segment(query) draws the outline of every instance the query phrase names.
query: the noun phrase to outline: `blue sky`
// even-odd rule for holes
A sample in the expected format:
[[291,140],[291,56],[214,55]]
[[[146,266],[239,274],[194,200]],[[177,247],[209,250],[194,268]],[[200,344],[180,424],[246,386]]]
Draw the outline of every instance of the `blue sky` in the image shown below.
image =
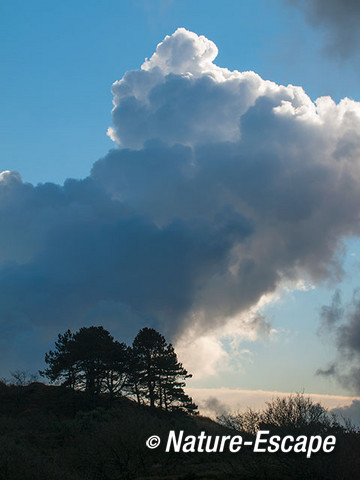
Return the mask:
[[[139,69],[145,58],[149,58],[166,35],[170,35],[180,26],[214,41],[220,51],[214,63],[231,70],[254,71],[264,79],[283,85],[301,85],[312,100],[328,94],[337,102],[344,97],[359,100],[359,64],[350,57],[343,58],[324,51],[329,33],[326,29],[314,28],[307,23],[302,12],[280,0],[228,1],[211,1],[142,0],[130,2],[118,0],[63,2],[33,0],[29,2],[1,0],[0,5],[0,68],[1,80],[0,101],[1,107],[0,122],[1,170],[14,170],[20,172],[24,182],[38,183],[51,182],[62,184],[68,178],[82,179],[88,176],[94,162],[106,156],[108,151],[116,146],[105,133],[111,124],[112,83],[122,78],[126,71]],[[318,335],[320,308],[330,303],[334,289],[340,286],[346,299],[350,299],[353,289],[357,287],[359,245],[357,240],[346,240],[349,252],[345,257],[344,276],[340,283],[330,283],[324,278],[306,291],[293,291],[283,294],[280,300],[265,307],[262,312],[271,320],[274,332],[270,338],[243,342],[239,348],[251,352],[242,357],[241,366],[194,382],[194,386],[227,387],[287,391],[302,390],[325,394],[353,394],[351,390],[333,379],[315,376],[315,371],[331,362],[336,353],[334,344]],[[29,359],[34,357],[28,342],[35,336],[20,339],[14,352],[27,345]],[[34,330],[45,342],[50,342],[51,335],[37,325]]]

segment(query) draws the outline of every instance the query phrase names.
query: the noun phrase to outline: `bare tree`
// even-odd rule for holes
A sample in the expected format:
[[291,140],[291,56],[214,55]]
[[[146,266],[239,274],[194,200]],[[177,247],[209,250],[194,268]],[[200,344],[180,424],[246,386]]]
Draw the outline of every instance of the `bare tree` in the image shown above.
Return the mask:
[[17,386],[25,386],[38,381],[38,375],[30,372],[26,370],[16,370],[10,372],[11,378],[9,383],[11,384],[15,384]]

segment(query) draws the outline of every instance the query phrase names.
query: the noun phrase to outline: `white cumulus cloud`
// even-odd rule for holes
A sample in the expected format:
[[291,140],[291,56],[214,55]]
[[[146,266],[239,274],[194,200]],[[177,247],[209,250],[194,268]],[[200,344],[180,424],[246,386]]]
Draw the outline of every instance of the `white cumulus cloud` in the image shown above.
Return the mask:
[[208,374],[228,357],[218,340],[222,333],[235,338],[254,331],[253,317],[257,319],[255,330],[269,332],[269,327],[257,314],[261,305],[278,295],[284,285],[316,284],[331,277],[340,278],[342,270],[339,254],[347,237],[359,234],[360,202],[360,104],[347,98],[337,104],[327,96],[313,102],[301,87],[276,85],[253,72],[230,71],[213,63],[218,50],[212,41],[183,29],[179,29],[160,43],[152,57],[137,70],[128,72],[113,85],[114,100],[112,137],[119,146],[95,163],[89,177],[82,180],[67,180],[63,186],[48,184],[33,186],[22,182],[19,174],[4,172],[0,178],[0,263],[0,319],[13,337],[17,321],[38,327],[52,324],[58,331],[102,319],[105,327],[118,317],[119,330],[135,334],[140,325],[153,325],[180,343],[195,331],[200,351],[208,352],[214,346],[216,359],[208,365]]

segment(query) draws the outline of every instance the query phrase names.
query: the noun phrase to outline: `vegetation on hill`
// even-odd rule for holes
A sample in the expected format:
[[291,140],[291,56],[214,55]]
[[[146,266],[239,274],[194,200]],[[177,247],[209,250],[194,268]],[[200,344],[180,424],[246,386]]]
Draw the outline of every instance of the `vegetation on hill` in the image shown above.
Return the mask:
[[[178,361],[173,347],[154,329],[141,329],[131,348],[116,341],[101,327],[90,327],[59,335],[55,348],[46,355],[47,368],[42,373],[54,383],[49,385],[38,382],[18,371],[12,375],[16,383],[0,382],[0,480],[154,480],[158,479],[179,480],[236,479],[291,480],[315,479],[324,480],[354,480],[360,470],[360,433],[348,425],[343,426],[321,406],[300,394],[283,399],[275,399],[262,410],[222,416],[217,422],[193,413],[195,408],[187,408],[191,400],[184,392],[185,380],[189,375]],[[258,429],[266,429],[277,435],[336,435],[336,449],[331,453],[317,452],[308,459],[304,454],[275,452],[254,453],[251,448],[242,448],[237,454],[228,451],[208,453],[196,451],[188,453],[171,451],[165,452],[169,431],[196,436],[242,436],[245,441],[254,441]],[[148,449],[145,442],[154,435],[160,436],[161,444],[155,449]]]
[[107,393],[111,399],[117,396],[126,394],[135,397],[139,404],[149,404],[151,408],[158,407],[167,411],[183,410],[189,413],[197,413],[197,407],[189,396],[184,392],[185,380],[191,376],[178,360],[172,345],[167,343],[164,337],[158,332],[151,328],[142,328],[135,338],[132,347],[114,340],[110,333],[102,327],[82,327],[78,332],[73,333],[69,330],[63,334],[59,334],[55,345],[55,349],[48,352],[45,357],[47,368],[39,373],[54,383],[60,384],[71,389],[85,391],[90,397],[94,398],[102,393]]
[[[100,394],[95,400],[85,391],[74,390],[63,386],[52,386],[36,383],[25,386],[6,385],[2,382],[0,389],[0,480],[83,480],[164,479],[172,480],[211,479],[233,480],[237,479],[300,480],[306,479],[337,480],[356,479],[360,470],[360,435],[355,431],[347,431],[343,427],[330,428],[337,436],[336,450],[330,454],[319,452],[308,458],[299,454],[254,454],[250,449],[243,449],[238,453],[165,453],[165,446],[169,431],[184,431],[186,435],[199,435],[202,431],[209,435],[233,435],[241,433],[246,441],[253,438],[251,434],[222,425],[204,417],[191,415],[181,411],[167,412],[163,409],[151,407],[123,397],[117,397],[111,401],[108,394]],[[146,440],[153,435],[157,435],[163,440],[157,449],[151,450],[146,447]],[[304,431],[299,426],[298,432]],[[283,433],[288,432],[284,426]]]
[[219,416],[218,420],[221,424],[238,431],[250,433],[254,435],[261,429],[271,429],[272,432],[288,434],[300,432],[303,434],[315,435],[316,434],[326,434],[330,432],[337,432],[353,431],[354,429],[348,421],[346,427],[340,424],[336,416],[330,413],[319,403],[314,401],[310,398],[299,393],[284,398],[276,397],[272,401],[266,402],[266,407],[261,410],[255,410],[250,408],[243,412]]

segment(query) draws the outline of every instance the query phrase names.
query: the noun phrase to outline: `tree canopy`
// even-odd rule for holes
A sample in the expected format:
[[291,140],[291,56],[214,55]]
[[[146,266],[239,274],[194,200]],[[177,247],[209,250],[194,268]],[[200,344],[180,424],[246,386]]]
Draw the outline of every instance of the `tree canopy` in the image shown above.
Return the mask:
[[39,373],[46,377],[53,383],[61,384],[68,388],[83,390],[93,397],[103,393],[109,394],[111,398],[117,395],[125,394],[135,397],[138,402],[169,411],[179,410],[197,414],[197,407],[185,392],[186,379],[192,377],[179,361],[172,345],[167,343],[163,335],[151,328],[142,328],[135,338],[132,347],[114,340],[110,333],[101,326],[82,327],[75,334],[68,330],[63,334],[59,334],[54,349],[45,354],[46,369]]
[[179,361],[172,345],[167,343],[164,337],[154,329],[150,328],[142,328],[134,339],[132,351],[134,362],[134,371],[135,375],[134,382],[138,390],[139,394],[148,399],[151,407],[157,406],[166,410],[170,410],[181,409],[189,411],[194,411],[198,408],[185,393],[183,388],[186,384],[185,380],[191,376]]

